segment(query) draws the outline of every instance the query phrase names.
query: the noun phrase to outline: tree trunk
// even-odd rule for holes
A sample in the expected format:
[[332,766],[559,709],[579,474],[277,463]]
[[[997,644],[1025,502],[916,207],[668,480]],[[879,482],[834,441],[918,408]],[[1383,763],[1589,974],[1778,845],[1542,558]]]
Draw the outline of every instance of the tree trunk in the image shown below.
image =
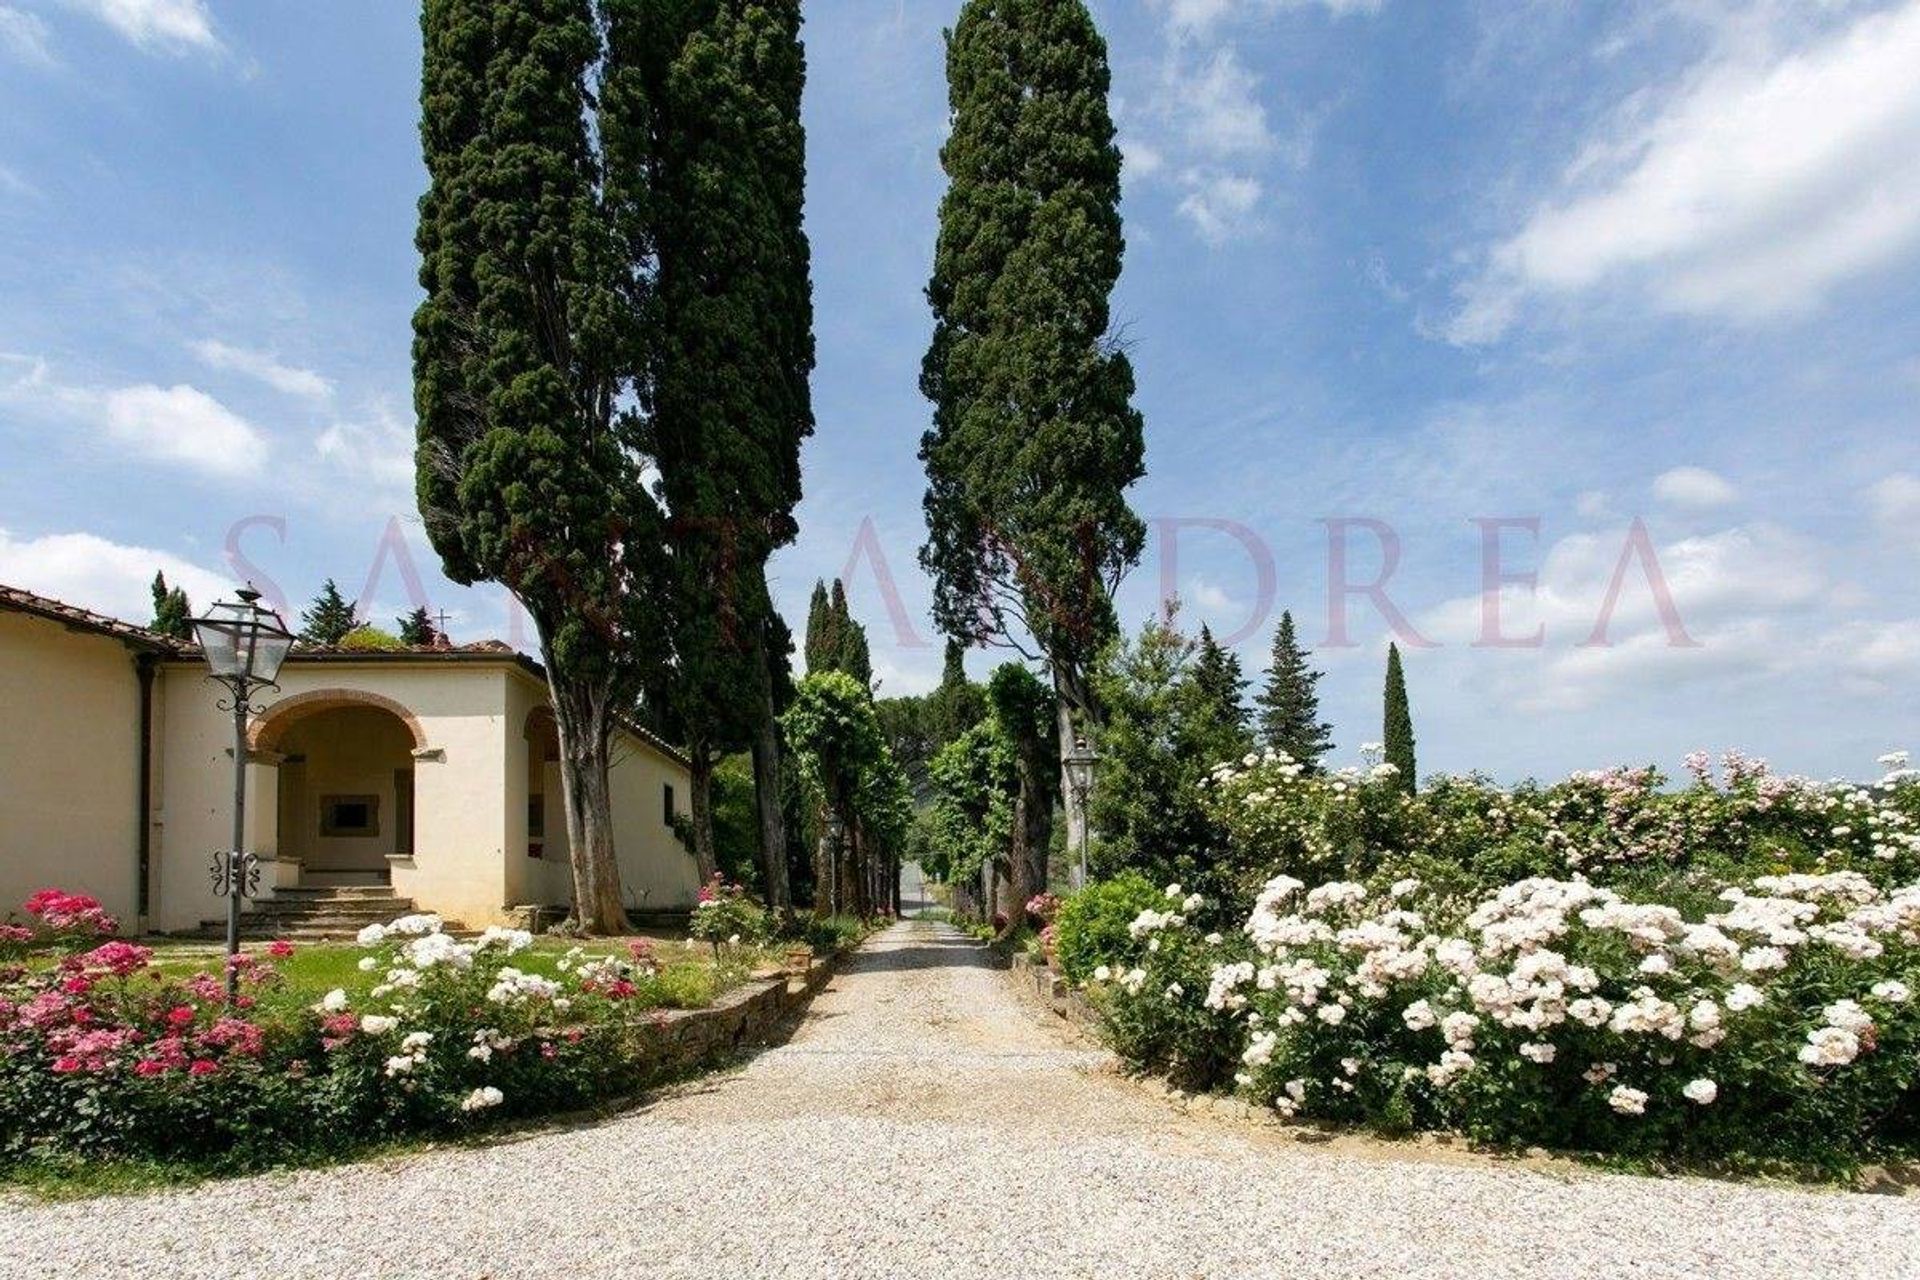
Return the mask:
[[710,745],[704,742],[689,743],[688,753],[689,761],[690,815],[693,837],[693,849],[699,880],[704,885],[711,881],[718,872],[712,820],[712,793],[713,759]]
[[1076,739],[1088,733],[1096,721],[1089,683],[1081,672],[1064,670],[1061,663],[1053,663],[1051,667],[1056,699],[1058,794],[1064,801],[1067,852],[1076,867],[1088,836],[1088,825],[1082,803],[1077,802],[1070,784],[1065,761],[1076,748]]
[[751,745],[760,836],[760,858],[767,905],[784,919],[792,919],[792,905],[787,873],[787,837],[782,803],[781,752],[777,724],[773,715],[770,684],[766,690],[759,722],[756,726]]
[[572,875],[575,921],[585,933],[622,934],[629,927],[621,891],[614,843],[609,780],[611,720],[606,689],[569,682],[550,651],[544,653],[560,748],[562,787]]
[[833,878],[837,854],[832,847],[832,840],[827,830],[827,824],[823,814],[815,850],[814,873],[813,913],[816,918],[826,918],[835,913],[836,906],[836,889]]

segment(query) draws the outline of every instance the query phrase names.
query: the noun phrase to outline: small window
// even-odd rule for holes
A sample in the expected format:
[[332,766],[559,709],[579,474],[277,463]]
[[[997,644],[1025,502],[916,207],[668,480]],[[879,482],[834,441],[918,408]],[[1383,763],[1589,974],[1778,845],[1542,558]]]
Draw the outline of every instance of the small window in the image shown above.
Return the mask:
[[395,824],[396,830],[394,854],[409,858],[415,854],[414,783],[414,770],[410,767],[394,771],[395,801]]
[[536,793],[528,797],[527,810],[527,833],[530,841],[538,842],[543,840],[545,835],[545,814],[544,795]]
[[366,838],[379,836],[379,797],[370,795],[336,795],[322,797],[320,809],[320,836],[332,838]]
[[670,827],[674,824],[676,814],[675,805],[675,794],[672,784],[663,784],[663,822]]

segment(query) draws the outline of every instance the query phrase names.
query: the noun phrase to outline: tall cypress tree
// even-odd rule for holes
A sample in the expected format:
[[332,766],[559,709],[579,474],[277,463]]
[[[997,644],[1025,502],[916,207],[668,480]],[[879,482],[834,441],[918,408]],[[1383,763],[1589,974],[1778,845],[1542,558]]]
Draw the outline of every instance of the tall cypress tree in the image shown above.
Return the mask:
[[983,689],[968,678],[964,664],[964,647],[958,642],[950,639],[946,644],[942,681],[928,697],[928,731],[935,753],[985,719],[988,710]]
[[434,645],[439,637],[439,633],[426,607],[422,605],[396,620],[399,638],[404,644],[414,647],[426,647]]
[[310,606],[301,616],[302,627],[298,637],[306,643],[319,646],[335,646],[358,625],[354,603],[345,599],[334,580],[329,577]]
[[817,580],[810,599],[806,629],[804,654],[808,672],[815,672],[833,669],[832,664],[838,653],[838,644],[832,633],[837,620],[824,580]]
[[711,867],[711,826],[706,801],[712,760],[730,746],[755,743],[766,869],[776,860],[770,819],[778,807],[777,757],[766,750],[777,730],[767,679],[772,608],[764,573],[770,555],[798,532],[792,513],[801,496],[800,447],[813,428],[809,381],[814,361],[809,250],[802,223],[806,143],[799,112],[805,76],[799,0],[604,0],[612,65],[635,73],[648,114],[623,116],[637,137],[616,144],[650,175],[645,216],[658,266],[651,315],[659,325],[646,393],[649,433],[669,517],[677,694],[685,699],[697,852],[704,870]]
[[183,640],[191,640],[193,636],[191,621],[192,607],[183,589],[169,586],[162,572],[157,572],[151,588],[154,607],[154,614],[149,629],[160,634]]
[[1303,764],[1310,772],[1319,770],[1321,758],[1332,749],[1331,725],[1320,721],[1317,685],[1322,673],[1311,669],[1309,652],[1300,646],[1291,612],[1284,612],[1274,635],[1270,667],[1262,690],[1255,695],[1262,738],[1268,747],[1284,752]]
[[419,205],[420,281],[427,295],[414,317],[418,496],[428,534],[449,577],[463,584],[498,580],[525,606],[537,629],[558,728],[577,923],[590,930],[615,933],[627,927],[614,850],[608,768],[614,726],[632,708],[661,644],[658,633],[659,514],[644,484],[644,415],[625,406],[643,394],[651,297],[648,168],[634,143],[648,114],[644,82],[607,60],[592,0],[424,0],[421,141],[430,184]]
[[1144,528],[1123,495],[1144,473],[1143,423],[1132,403],[1134,372],[1110,327],[1110,294],[1118,279],[1124,247],[1119,210],[1121,161],[1108,103],[1110,77],[1106,48],[1083,0],[967,0],[946,42],[951,130],[941,156],[948,179],[928,296],[936,324],[920,380],[934,417],[920,449],[929,480],[924,506],[930,536],[919,557],[934,581],[934,616],[951,638],[1004,644],[1045,659],[1057,694],[1057,742],[1063,757],[1096,709],[1089,674],[1098,652],[1118,632],[1112,594],[1143,548]]
[[869,644],[864,626],[852,616],[842,580],[836,579],[833,584],[831,605],[835,622],[833,668],[851,675],[864,687],[872,689],[872,669]]
[[1415,740],[1402,661],[1397,645],[1390,643],[1386,672],[1384,718],[1384,759],[1398,770],[1398,784],[1409,794],[1413,794],[1417,788]]

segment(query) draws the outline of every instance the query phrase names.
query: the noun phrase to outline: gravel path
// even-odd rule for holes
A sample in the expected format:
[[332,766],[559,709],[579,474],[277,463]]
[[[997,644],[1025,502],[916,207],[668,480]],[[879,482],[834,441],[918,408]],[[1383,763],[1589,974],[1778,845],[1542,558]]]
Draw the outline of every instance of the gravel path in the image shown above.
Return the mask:
[[1888,1277],[1920,1275],[1920,1202],[1899,1198],[1573,1173],[1381,1148],[1317,1149],[1272,1133],[1182,1115],[1112,1074],[1106,1059],[1039,1014],[950,926],[907,921],[873,941],[818,999],[793,1041],[748,1065],[608,1122],[467,1149],[136,1198],[53,1205],[0,1203],[0,1277],[700,1277],[941,1277],[945,1280],[1092,1277],[1569,1277]]

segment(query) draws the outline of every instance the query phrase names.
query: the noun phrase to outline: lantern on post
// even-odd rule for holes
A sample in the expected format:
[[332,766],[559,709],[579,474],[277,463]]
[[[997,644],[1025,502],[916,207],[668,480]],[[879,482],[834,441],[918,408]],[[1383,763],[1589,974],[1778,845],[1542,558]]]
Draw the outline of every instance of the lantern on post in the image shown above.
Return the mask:
[[250,586],[237,592],[238,601],[214,604],[206,616],[190,622],[212,679],[228,687],[232,700],[220,704],[233,712],[234,799],[232,848],[214,854],[213,881],[216,893],[227,897],[227,988],[230,1003],[237,996],[239,937],[242,899],[257,885],[258,862],[245,848],[245,794],[248,753],[246,726],[256,692],[275,687],[279,671],[295,640],[277,613],[259,606],[260,593]]

